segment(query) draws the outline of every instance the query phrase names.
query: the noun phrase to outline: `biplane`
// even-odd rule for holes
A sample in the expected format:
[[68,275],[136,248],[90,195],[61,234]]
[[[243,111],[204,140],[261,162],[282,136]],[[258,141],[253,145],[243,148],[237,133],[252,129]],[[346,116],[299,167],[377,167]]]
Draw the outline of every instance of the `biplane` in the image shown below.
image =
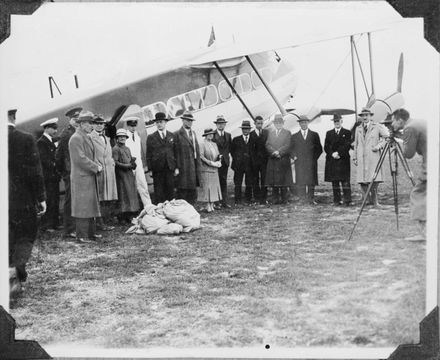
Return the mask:
[[[238,133],[240,121],[260,115],[266,120],[266,126],[270,126],[270,117],[278,112],[286,116],[286,127],[292,131],[296,128],[298,112],[303,111],[311,120],[336,113],[345,115],[357,113],[358,107],[356,93],[356,73],[360,71],[365,87],[367,82],[359,58],[356,42],[362,34],[367,34],[370,58],[371,90],[368,94],[368,106],[374,109],[377,122],[392,110],[403,105],[401,89],[403,69],[403,56],[399,64],[399,78],[396,92],[383,99],[376,99],[374,88],[371,42],[371,34],[402,23],[404,19],[386,20],[366,19],[360,23],[363,14],[357,13],[356,17],[346,11],[338,11],[331,14],[335,22],[322,23],[320,18],[311,11],[306,13],[299,7],[296,18],[290,24],[285,24],[287,17],[270,23],[271,29],[258,25],[267,22],[270,15],[267,11],[258,13],[252,20],[253,26],[248,21],[244,30],[240,31],[233,20],[226,21],[231,35],[226,42],[222,33],[225,23],[211,21],[210,26],[201,26],[196,30],[205,41],[205,45],[198,41],[188,42],[184,49],[173,54],[171,50],[181,39],[178,34],[189,30],[176,24],[173,29],[166,30],[166,48],[163,38],[157,48],[147,42],[155,31],[153,26],[150,35],[135,34],[137,39],[144,40],[141,47],[148,48],[153,54],[149,63],[143,63],[131,68],[124,65],[124,70],[116,76],[109,73],[108,79],[97,86],[81,86],[81,74],[74,74],[75,90],[67,94],[56,84],[56,77],[42,75],[40,80],[50,84],[46,100],[37,104],[39,109],[24,116],[18,115],[18,127],[33,133],[41,131],[39,124],[49,118],[56,117],[60,118],[60,127],[67,123],[64,113],[68,108],[78,105],[95,113],[102,114],[114,128],[122,127],[125,116],[136,115],[141,119],[137,127],[142,137],[154,131],[153,120],[157,111],[165,112],[171,120],[167,126],[170,131],[176,130],[182,125],[178,117],[185,111],[191,111],[195,117],[194,130],[200,134],[204,128],[213,126],[212,121],[221,113],[228,121],[228,129],[234,134]],[[343,38],[350,40],[352,60],[355,109],[336,108],[324,109],[295,102],[299,75],[291,63],[279,55],[279,50]],[[298,23],[303,16],[310,26],[304,29],[304,22]],[[353,126],[356,120],[355,116],[347,126]],[[137,56],[135,51],[126,57]],[[44,11],[51,11],[47,5]],[[354,70],[357,62],[359,70]],[[136,63],[132,58],[129,64]],[[69,63],[64,67],[69,70]]]

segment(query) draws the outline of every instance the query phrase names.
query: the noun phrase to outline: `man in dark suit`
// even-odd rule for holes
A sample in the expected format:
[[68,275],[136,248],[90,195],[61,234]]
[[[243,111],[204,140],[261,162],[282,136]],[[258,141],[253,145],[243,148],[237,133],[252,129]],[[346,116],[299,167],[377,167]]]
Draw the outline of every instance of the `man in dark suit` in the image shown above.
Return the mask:
[[308,129],[309,120],[307,116],[301,115],[298,120],[301,130],[292,135],[292,158],[294,159],[295,163],[296,186],[301,199],[315,205],[314,196],[314,191],[315,187],[318,183],[317,166],[317,161],[322,152],[322,147],[318,133]]
[[68,110],[65,115],[69,120],[69,124],[61,133],[57,149],[55,155],[56,163],[59,173],[63,179],[65,191],[63,210],[63,237],[76,238],[75,227],[75,222],[71,214],[71,189],[70,178],[71,166],[69,148],[68,146],[70,138],[74,133],[77,126],[76,120],[77,120],[82,109],[82,107],[76,107]]
[[17,110],[8,110],[8,147],[9,195],[9,241],[10,295],[14,296],[23,289],[21,283],[27,280],[26,264],[31,256],[33,245],[37,235],[37,216],[46,213],[46,196],[40,159],[37,145],[32,135],[15,129],[15,114]]
[[176,147],[174,134],[166,131],[166,126],[168,119],[163,111],[155,114],[155,122],[157,129],[157,131],[147,136],[147,154],[146,152],[148,170],[152,175],[154,183],[154,194],[155,204],[161,203],[167,200],[172,200],[174,197],[174,177],[178,175],[178,171],[176,167]]
[[[342,117],[336,113],[333,118],[334,125],[334,129],[328,131],[325,138],[324,151],[326,152],[325,175],[325,182],[332,182],[333,194],[333,201],[334,205],[340,205],[344,204],[348,206],[352,205],[351,200],[350,171],[350,156],[349,152],[351,144],[351,132],[348,130],[342,127]],[[342,185],[343,199],[343,202],[341,198],[341,187]]]
[[267,139],[268,131],[263,128],[264,119],[260,116],[255,116],[255,129],[250,133],[251,151],[251,161],[253,178],[254,182],[253,185],[254,199],[265,205],[267,196],[267,189],[265,185],[266,169],[268,156],[265,144]]
[[225,131],[224,130],[227,122],[223,115],[218,115],[215,122],[217,129],[216,134],[215,132],[213,140],[217,145],[218,149],[221,156],[221,164],[222,166],[218,169],[219,179],[222,195],[222,206],[228,208],[230,207],[227,200],[227,178],[228,170],[230,162],[230,149],[232,141],[231,134]]
[[184,112],[181,117],[182,121],[182,126],[178,131],[174,133],[176,145],[176,157],[177,169],[176,174],[178,175],[177,184],[177,192],[178,198],[184,199],[191,204],[195,204],[197,197],[197,187],[200,186],[199,180],[200,162],[200,155],[199,146],[196,135],[191,129],[194,118],[190,112]]
[[243,178],[245,178],[245,199],[247,203],[250,203],[252,199],[252,189],[253,181],[251,161],[251,149],[250,132],[251,128],[250,121],[244,120],[241,125],[242,135],[235,137],[232,141],[231,147],[232,163],[232,168],[234,171],[235,199],[235,203],[237,204],[241,203],[242,195],[242,186]]
[[54,136],[56,135],[57,129],[58,118],[52,118],[40,124],[43,127],[44,131],[42,135],[37,142],[43,173],[47,199],[47,209],[46,213],[42,218],[42,228],[50,232],[59,228],[59,183],[60,179],[57,168],[55,158],[56,146]]

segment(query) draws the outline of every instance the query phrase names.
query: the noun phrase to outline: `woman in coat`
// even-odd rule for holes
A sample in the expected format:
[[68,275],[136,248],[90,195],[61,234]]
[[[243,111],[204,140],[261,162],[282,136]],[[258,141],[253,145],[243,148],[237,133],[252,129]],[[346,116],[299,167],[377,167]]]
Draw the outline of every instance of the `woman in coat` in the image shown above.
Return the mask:
[[101,115],[94,118],[94,129],[90,135],[91,138],[95,147],[96,160],[103,166],[103,171],[99,173],[97,177],[98,185],[98,192],[102,216],[98,221],[98,226],[103,230],[111,230],[114,228],[105,226],[103,222],[103,218],[108,220],[110,216],[111,202],[118,200],[115,170],[115,164],[112,155],[112,149],[109,138],[105,136],[104,127],[105,122]]
[[219,181],[218,170],[221,166],[221,159],[217,145],[212,140],[216,131],[212,129],[205,129],[203,135],[206,139],[200,145],[200,155],[201,163],[200,167],[201,175],[201,185],[198,189],[198,196],[197,200],[206,204],[206,211],[210,212],[214,211],[214,203],[223,199],[222,198],[221,189]]
[[116,176],[120,210],[119,221],[122,223],[126,222],[126,223],[130,222],[130,217],[136,212],[140,211],[140,205],[136,185],[136,180],[133,171],[136,167],[135,159],[131,155],[130,149],[125,144],[125,142],[128,137],[126,130],[122,129],[119,129],[116,134],[116,144],[113,148],[112,152],[115,163]]
[[381,150],[385,144],[385,138],[389,137],[389,132],[387,128],[380,124],[377,124],[371,121],[373,113],[368,108],[364,108],[359,115],[362,119],[362,124],[357,127],[355,133],[355,141],[354,146],[353,161],[357,168],[357,181],[361,186],[364,196],[369,196],[369,203],[375,206],[379,206],[377,195],[378,184],[383,181],[383,174],[382,167],[379,171],[376,178],[373,183],[370,194],[366,194],[369,183],[373,180],[373,176],[381,154]]

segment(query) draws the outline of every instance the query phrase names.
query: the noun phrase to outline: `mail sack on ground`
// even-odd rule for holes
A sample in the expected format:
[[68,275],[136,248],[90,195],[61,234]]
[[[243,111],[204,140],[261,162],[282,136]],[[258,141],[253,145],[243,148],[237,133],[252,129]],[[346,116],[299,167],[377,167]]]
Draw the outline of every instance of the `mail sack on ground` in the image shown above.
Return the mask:
[[[152,204],[145,207],[139,215],[137,219],[139,225],[138,229],[132,229],[131,233],[135,233],[139,234],[143,231],[148,234],[156,233],[160,235],[170,235],[179,234],[182,232],[188,232],[200,228],[200,214],[196,211],[194,207],[184,200],[177,200],[168,201],[155,205]],[[140,232],[136,231],[142,229]]]
[[200,228],[200,214],[196,211],[194,207],[184,200],[182,199],[178,199],[163,203],[163,211],[166,217],[171,221],[178,224],[182,225],[183,229],[183,232],[189,232],[196,229]]

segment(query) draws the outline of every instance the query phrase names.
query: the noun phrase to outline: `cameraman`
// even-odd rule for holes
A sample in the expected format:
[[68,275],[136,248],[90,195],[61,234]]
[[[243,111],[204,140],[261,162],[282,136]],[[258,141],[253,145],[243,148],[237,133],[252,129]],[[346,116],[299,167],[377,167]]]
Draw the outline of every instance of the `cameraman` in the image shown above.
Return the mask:
[[417,221],[419,229],[419,233],[415,236],[404,238],[408,241],[425,241],[426,215],[426,194],[427,182],[426,169],[427,147],[427,138],[426,123],[421,120],[410,119],[409,112],[403,108],[395,111],[392,115],[392,127],[395,133],[403,129],[402,136],[403,144],[402,148],[404,156],[409,159],[413,158],[416,152],[422,156],[422,166],[420,174],[416,179],[416,183],[412,190],[410,195],[411,213],[411,218]]

